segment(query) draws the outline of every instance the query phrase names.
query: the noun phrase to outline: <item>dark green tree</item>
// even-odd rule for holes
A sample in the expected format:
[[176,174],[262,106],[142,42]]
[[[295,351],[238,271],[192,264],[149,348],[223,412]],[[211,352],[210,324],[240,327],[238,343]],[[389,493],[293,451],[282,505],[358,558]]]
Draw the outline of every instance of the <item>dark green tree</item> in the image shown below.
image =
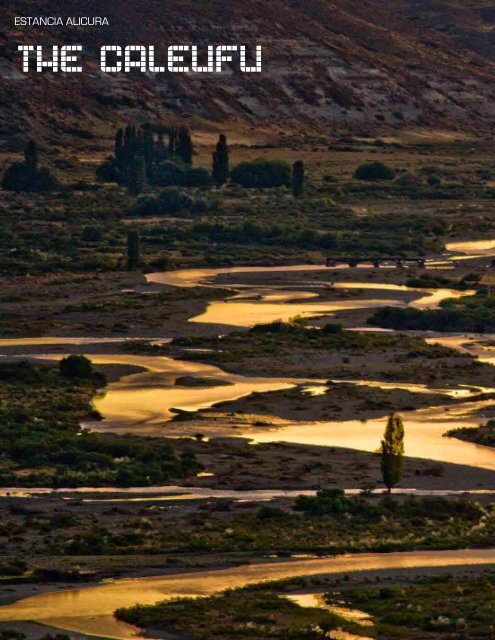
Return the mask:
[[292,190],[293,196],[297,198],[302,196],[304,190],[305,172],[304,168],[304,164],[301,160],[294,162],[292,170]]
[[130,270],[137,268],[140,264],[141,256],[141,248],[140,235],[138,229],[132,229],[128,231],[127,238],[127,265]]
[[34,140],[30,140],[27,144],[24,153],[26,168],[34,174],[38,167],[39,154],[36,142]]
[[138,156],[133,159],[129,171],[129,175],[127,184],[131,192],[136,195],[142,192],[146,185],[146,166],[144,156]]
[[30,139],[25,148],[23,162],[15,162],[8,167],[2,179],[2,188],[9,191],[24,192],[46,192],[54,190],[58,187],[58,181],[51,171],[45,167],[39,167],[38,162],[38,151],[36,143]]
[[[115,175],[116,181],[120,182],[125,170],[125,162],[124,139],[124,130],[121,128],[119,128],[116,133],[115,138],[115,157],[114,161],[115,169]],[[107,157],[107,164],[110,164],[111,160]],[[111,175],[107,173],[106,175]]]
[[178,131],[176,127],[170,127],[168,131],[168,151],[170,157],[174,157],[177,153],[178,141]]
[[94,375],[92,363],[89,359],[82,355],[70,355],[60,361],[59,366],[60,375],[72,379],[76,378],[79,379],[91,379]]
[[397,414],[391,414],[389,417],[380,449],[381,457],[381,470],[384,483],[389,493],[400,481],[403,475],[404,437],[405,433],[401,416]]
[[221,134],[215,150],[212,155],[212,177],[214,182],[217,186],[221,186],[227,182],[229,175],[229,153],[226,136]]
[[177,156],[179,156],[185,164],[192,165],[193,155],[193,147],[191,135],[189,130],[186,126],[181,126],[178,131],[177,144],[175,152]]

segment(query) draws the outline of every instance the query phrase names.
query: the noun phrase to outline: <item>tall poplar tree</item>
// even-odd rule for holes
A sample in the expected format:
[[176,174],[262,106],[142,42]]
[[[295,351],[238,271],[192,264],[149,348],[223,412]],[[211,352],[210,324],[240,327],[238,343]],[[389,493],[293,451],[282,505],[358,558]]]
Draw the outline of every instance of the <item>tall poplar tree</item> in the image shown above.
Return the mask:
[[146,185],[146,166],[144,156],[137,156],[132,161],[129,171],[128,182],[128,186],[131,192],[136,195],[142,192]]
[[25,148],[24,154],[26,166],[29,172],[35,173],[38,167],[38,163],[39,157],[37,143],[33,140],[29,140]]
[[140,235],[138,229],[132,229],[128,231],[127,238],[127,266],[129,270],[135,269],[139,266],[141,257],[141,250]]
[[397,414],[390,414],[388,420],[383,439],[381,443],[381,470],[384,483],[389,493],[400,481],[403,475],[404,438],[405,434],[404,428],[401,416]]
[[305,172],[304,167],[304,163],[301,161],[297,161],[293,163],[292,176],[292,192],[294,197],[298,197],[302,196],[304,189]]
[[193,155],[193,147],[191,135],[189,129],[184,126],[180,126],[178,133],[177,142],[176,153],[182,160],[186,165],[192,165]]
[[221,134],[215,150],[212,155],[212,176],[213,180],[217,186],[221,186],[227,182],[229,175],[229,153],[226,136]]

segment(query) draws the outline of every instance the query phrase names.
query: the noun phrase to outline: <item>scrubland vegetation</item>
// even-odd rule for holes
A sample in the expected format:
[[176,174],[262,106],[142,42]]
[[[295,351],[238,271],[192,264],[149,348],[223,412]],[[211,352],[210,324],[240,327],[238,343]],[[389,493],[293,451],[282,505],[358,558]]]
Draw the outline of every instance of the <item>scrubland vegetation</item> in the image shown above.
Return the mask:
[[25,361],[0,365],[0,416],[2,427],[0,431],[0,486],[74,487],[118,485],[122,486],[155,484],[197,473],[202,468],[193,457],[178,457],[168,440],[94,433],[80,426],[80,420],[99,419],[89,404],[97,389],[105,383],[102,376],[92,371],[91,363],[82,357],[72,356],[60,362],[60,368],[37,366]]
[[[141,273],[185,267],[319,263],[327,257],[440,256],[448,239],[489,237],[495,230],[495,165],[477,145],[405,147],[370,139],[341,141],[328,148],[244,148],[221,135],[206,149],[195,145],[195,135],[186,126],[132,124],[117,132],[112,154],[82,166],[75,158],[68,169],[63,158],[29,143],[23,162],[11,157],[4,173],[0,227],[0,273],[14,285],[2,298],[0,335],[72,334],[170,335],[171,323],[182,331],[188,318],[204,309],[208,301],[230,298],[233,288],[147,288]],[[62,509],[23,503],[9,496],[1,500],[0,573],[6,580],[81,581],[80,563],[145,558],[148,572],[158,556],[193,557],[198,564],[214,554],[280,555],[488,547],[494,543],[495,515],[489,500],[374,496],[360,482],[359,459],[342,450],[342,465],[348,464],[361,496],[347,497],[321,461],[321,453],[296,451],[278,444],[277,469],[290,469],[277,485],[320,487],[316,495],[276,501],[265,505],[222,500],[133,503],[90,505],[72,496]],[[195,442],[91,432],[80,423],[100,419],[90,402],[106,381],[84,357],[70,356],[55,367],[16,361],[0,365],[0,485],[28,487],[139,486],[206,481],[196,477],[206,459],[217,461],[225,475],[202,486],[227,486],[229,465],[239,467],[236,487],[244,488],[268,466],[258,447],[237,447],[226,440],[211,441],[198,432]],[[207,338],[199,332],[159,346],[142,341],[121,346],[121,350],[210,362],[241,373],[332,380],[381,380],[429,385],[490,385],[493,378],[490,367],[460,353],[406,334],[347,331],[337,320],[308,322],[295,318]],[[315,639],[338,627],[356,634],[364,629],[327,610],[301,607],[280,595],[278,586],[266,586],[118,612],[119,618],[161,633],[174,633],[194,638]],[[492,637],[493,623],[486,612],[492,607],[493,579],[485,577],[382,587],[369,585],[327,595],[327,602],[342,598],[371,614],[376,626],[364,630],[370,637],[451,639]],[[397,271],[385,281],[417,288],[477,289],[476,295],[446,301],[436,310],[384,307],[372,315],[370,325],[403,330],[493,331],[495,302],[481,281],[482,272],[456,269],[455,273]],[[383,477],[391,490],[400,480],[403,468],[386,468],[386,455],[404,457],[398,418],[381,446]],[[457,431],[448,434],[493,447],[493,424]],[[407,476],[440,477],[443,465],[433,463],[426,469],[415,462]],[[63,569],[39,568],[37,557],[63,563]],[[329,281],[321,282],[320,298],[337,296]],[[311,484],[306,478],[322,467],[328,478]],[[483,592],[483,605],[474,608],[476,590]],[[384,401],[378,408],[386,414],[397,409]],[[22,287],[29,279],[31,290],[23,295]],[[33,312],[15,305],[32,303]],[[25,640],[8,634],[0,640]]]
[[[493,607],[495,603],[495,577],[488,573],[479,577],[457,577],[445,576],[388,586],[371,586],[347,587],[340,581],[339,588],[325,594],[323,603],[318,607],[303,607],[288,598],[285,592],[290,588],[291,580],[284,589],[283,583],[270,583],[257,587],[231,590],[206,598],[170,601],[148,606],[141,605],[117,611],[117,616],[123,620],[159,634],[173,632],[200,640],[210,638],[213,633],[223,640],[245,637],[261,640],[267,638],[314,639],[321,638],[337,629],[354,635],[391,640],[405,640],[429,638],[433,640],[468,639],[487,640],[493,637]],[[352,609],[369,615],[362,621],[352,619]],[[292,581],[293,588],[299,586]]]
[[440,309],[426,310],[420,310],[411,308],[401,309],[386,307],[377,310],[368,320],[369,325],[401,330],[413,330],[451,332],[473,332],[482,333],[495,331],[495,296],[487,295],[486,290],[480,293],[459,299],[449,299],[442,302]]
[[[474,221],[458,211],[452,228],[452,213],[445,204],[435,214],[423,207],[404,216],[401,204],[363,217],[355,208],[354,203],[393,198],[396,203],[422,197],[445,202],[450,198],[491,198],[489,170],[474,172],[467,166],[458,170],[471,173],[461,181],[450,166],[392,167],[381,161],[361,162],[355,169],[335,175],[297,160],[293,163],[265,155],[244,160],[223,135],[213,152],[210,167],[196,165],[196,153],[190,131],[184,128],[150,124],[141,126],[131,125],[117,132],[114,154],[97,168],[98,183],[94,175],[73,183],[61,178],[42,190],[21,186],[3,194],[0,272],[15,274],[97,270],[112,271],[127,268],[126,245],[129,226],[139,231],[142,246],[141,269],[152,270],[186,266],[322,261],[326,255],[349,256],[420,256],[441,251],[444,236],[470,228]],[[38,172],[38,148],[30,142],[23,166]],[[343,153],[337,145],[322,155],[333,165]],[[488,217],[476,217],[477,234],[491,227]],[[351,167],[360,148],[355,144]],[[392,151],[385,147],[384,155],[390,156]],[[9,179],[3,185],[9,190]]]
[[106,507],[97,519],[75,508],[67,520],[40,516],[23,523],[7,513],[5,526],[2,530],[6,546],[34,548],[37,554],[58,556],[135,555],[148,554],[152,557],[163,554],[268,553],[290,554],[305,553],[327,554],[340,553],[404,551],[419,549],[445,549],[489,546],[495,530],[495,516],[492,506],[482,506],[469,500],[436,498],[393,498],[345,497],[340,489],[321,489],[316,497],[301,496],[290,505],[267,505],[260,507],[253,503],[242,506],[229,501],[218,501],[197,510],[159,510],[152,504],[146,509],[131,509],[132,505],[122,505],[121,518]]

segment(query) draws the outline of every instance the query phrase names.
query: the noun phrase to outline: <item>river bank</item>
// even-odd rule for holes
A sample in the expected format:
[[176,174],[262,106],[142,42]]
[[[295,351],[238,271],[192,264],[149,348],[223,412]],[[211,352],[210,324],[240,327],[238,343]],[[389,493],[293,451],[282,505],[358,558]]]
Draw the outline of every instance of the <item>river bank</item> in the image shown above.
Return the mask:
[[493,566],[493,549],[457,551],[377,554],[366,554],[354,556],[256,564],[212,571],[137,579],[123,579],[92,587],[72,590],[51,592],[23,600],[16,604],[0,607],[0,621],[29,620],[72,631],[94,635],[104,635],[123,640],[135,637],[136,629],[115,619],[112,612],[117,608],[137,603],[152,604],[164,599],[208,595],[214,592],[261,582],[267,580],[280,580],[300,575],[309,576],[313,575],[344,574],[361,571],[408,569],[421,570],[425,567],[462,567],[475,565],[483,568]]
[[[376,454],[388,412],[400,409],[406,425],[406,468],[402,489],[437,500],[444,491],[453,502],[466,490],[465,503],[489,510],[495,485],[495,450],[443,437],[445,432],[457,426],[475,426],[492,411],[495,382],[491,342],[479,336],[446,336],[412,337],[366,338],[366,332],[356,333],[354,349],[328,343],[317,351],[304,342],[259,353],[249,345],[237,360],[231,332],[261,322],[317,315],[316,327],[338,319],[348,328],[358,328],[373,309],[384,304],[422,308],[437,305],[443,298],[467,293],[449,287],[427,290],[404,286],[406,275],[400,270],[331,270],[305,265],[288,269],[242,268],[150,275],[148,285],[128,282],[133,292],[111,294],[146,317],[114,335],[74,337],[74,321],[87,314],[78,331],[85,331],[101,312],[118,319],[121,305],[75,309],[60,336],[23,339],[19,337],[0,340],[0,350],[4,357],[29,357],[54,362],[68,353],[86,353],[97,366],[110,371],[111,384],[93,403],[105,420],[83,423],[94,431],[171,436],[179,453],[193,452],[205,470],[178,487],[78,491],[53,494],[12,491],[0,500],[6,518],[22,528],[25,517],[40,523],[29,527],[20,547],[13,537],[4,548],[9,554],[22,552],[31,562],[64,570],[79,566],[95,579],[133,574],[132,578],[79,589],[62,580],[58,585],[30,583],[3,588],[4,602],[48,589],[56,590],[0,609],[0,618],[13,624],[24,619],[70,631],[127,639],[137,632],[112,618],[115,607],[182,595],[206,595],[222,588],[299,575],[385,570],[382,578],[410,568],[423,574],[447,566],[456,571],[467,564],[482,568],[493,565],[493,551],[444,551],[434,537],[444,530],[438,521],[421,533],[415,523],[415,543],[438,547],[434,551],[370,554],[272,564],[259,563],[261,550],[279,553],[284,535],[301,527],[297,540],[305,540],[304,552],[314,548],[313,533],[328,551],[345,527],[302,521],[290,509],[296,493],[322,486],[342,486],[357,493],[380,485],[380,460]],[[226,567],[214,548],[257,549],[249,565]],[[194,335],[213,344],[169,344],[170,338]],[[449,545],[460,545],[467,533],[462,529],[442,534]],[[361,537],[341,548],[363,551],[364,531]],[[462,262],[449,271],[449,277],[458,278],[468,270]],[[181,522],[182,540],[163,537]],[[168,304],[176,305],[165,323],[156,321]],[[111,550],[127,545],[130,550],[117,560]],[[392,550],[399,544],[388,524]],[[175,573],[179,570],[198,569],[207,566],[201,573]],[[38,561],[26,552],[39,545]],[[199,552],[192,555],[186,544],[198,544]],[[366,498],[371,509],[379,496]],[[400,539],[404,539],[405,523],[400,526]],[[369,549],[379,544],[368,537]],[[185,290],[194,291],[192,303]],[[180,296],[172,289],[180,283]],[[389,516],[395,527],[398,516]]]

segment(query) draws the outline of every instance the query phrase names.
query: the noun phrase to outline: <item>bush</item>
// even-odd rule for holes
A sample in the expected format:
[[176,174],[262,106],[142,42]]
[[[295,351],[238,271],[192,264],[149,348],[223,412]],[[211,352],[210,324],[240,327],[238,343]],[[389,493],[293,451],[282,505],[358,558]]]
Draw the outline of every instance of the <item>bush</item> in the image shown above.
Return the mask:
[[427,181],[428,185],[432,187],[438,187],[442,186],[442,182],[439,176],[435,175],[429,175]]
[[297,497],[294,506],[295,510],[304,512],[313,515],[321,516],[328,514],[338,514],[343,513],[347,510],[348,502],[342,489],[338,488],[332,488],[328,489],[320,489],[315,496],[307,496],[301,495]]
[[19,192],[45,192],[55,190],[58,186],[58,182],[55,176],[51,173],[49,169],[42,167],[38,169],[29,168],[25,162],[16,162],[9,166],[2,180],[2,188],[5,190]]
[[187,186],[196,187],[208,187],[212,185],[212,179],[210,173],[206,169],[202,168],[193,168],[188,171],[186,175],[186,182]]
[[152,195],[144,195],[137,198],[132,208],[132,214],[140,216],[149,216],[156,215],[160,213],[160,204],[157,197]]
[[158,164],[153,173],[152,182],[154,185],[166,187],[169,186],[182,186],[186,184],[187,168],[179,164],[168,160]]
[[191,211],[194,206],[194,201],[188,194],[183,191],[173,187],[167,187],[161,191],[158,197],[159,203],[160,211],[166,213],[174,213],[180,211]]
[[89,359],[81,355],[70,355],[59,362],[59,369],[62,376],[72,379],[92,379],[94,375],[93,365]]
[[369,181],[380,180],[391,180],[394,178],[395,174],[393,170],[382,162],[373,162],[369,163],[366,163],[358,167],[354,175],[356,179]]
[[245,187],[254,188],[265,188],[285,186],[288,187],[291,183],[291,169],[288,163],[281,161],[256,160],[252,162],[245,162],[238,165],[232,170],[231,175],[232,181]]
[[81,238],[85,242],[100,242],[103,236],[103,231],[101,227],[95,226],[87,226],[83,229]]
[[25,163],[21,162],[15,162],[8,167],[4,175],[2,182],[2,187],[4,190],[20,192],[29,190],[30,179],[27,173]]

